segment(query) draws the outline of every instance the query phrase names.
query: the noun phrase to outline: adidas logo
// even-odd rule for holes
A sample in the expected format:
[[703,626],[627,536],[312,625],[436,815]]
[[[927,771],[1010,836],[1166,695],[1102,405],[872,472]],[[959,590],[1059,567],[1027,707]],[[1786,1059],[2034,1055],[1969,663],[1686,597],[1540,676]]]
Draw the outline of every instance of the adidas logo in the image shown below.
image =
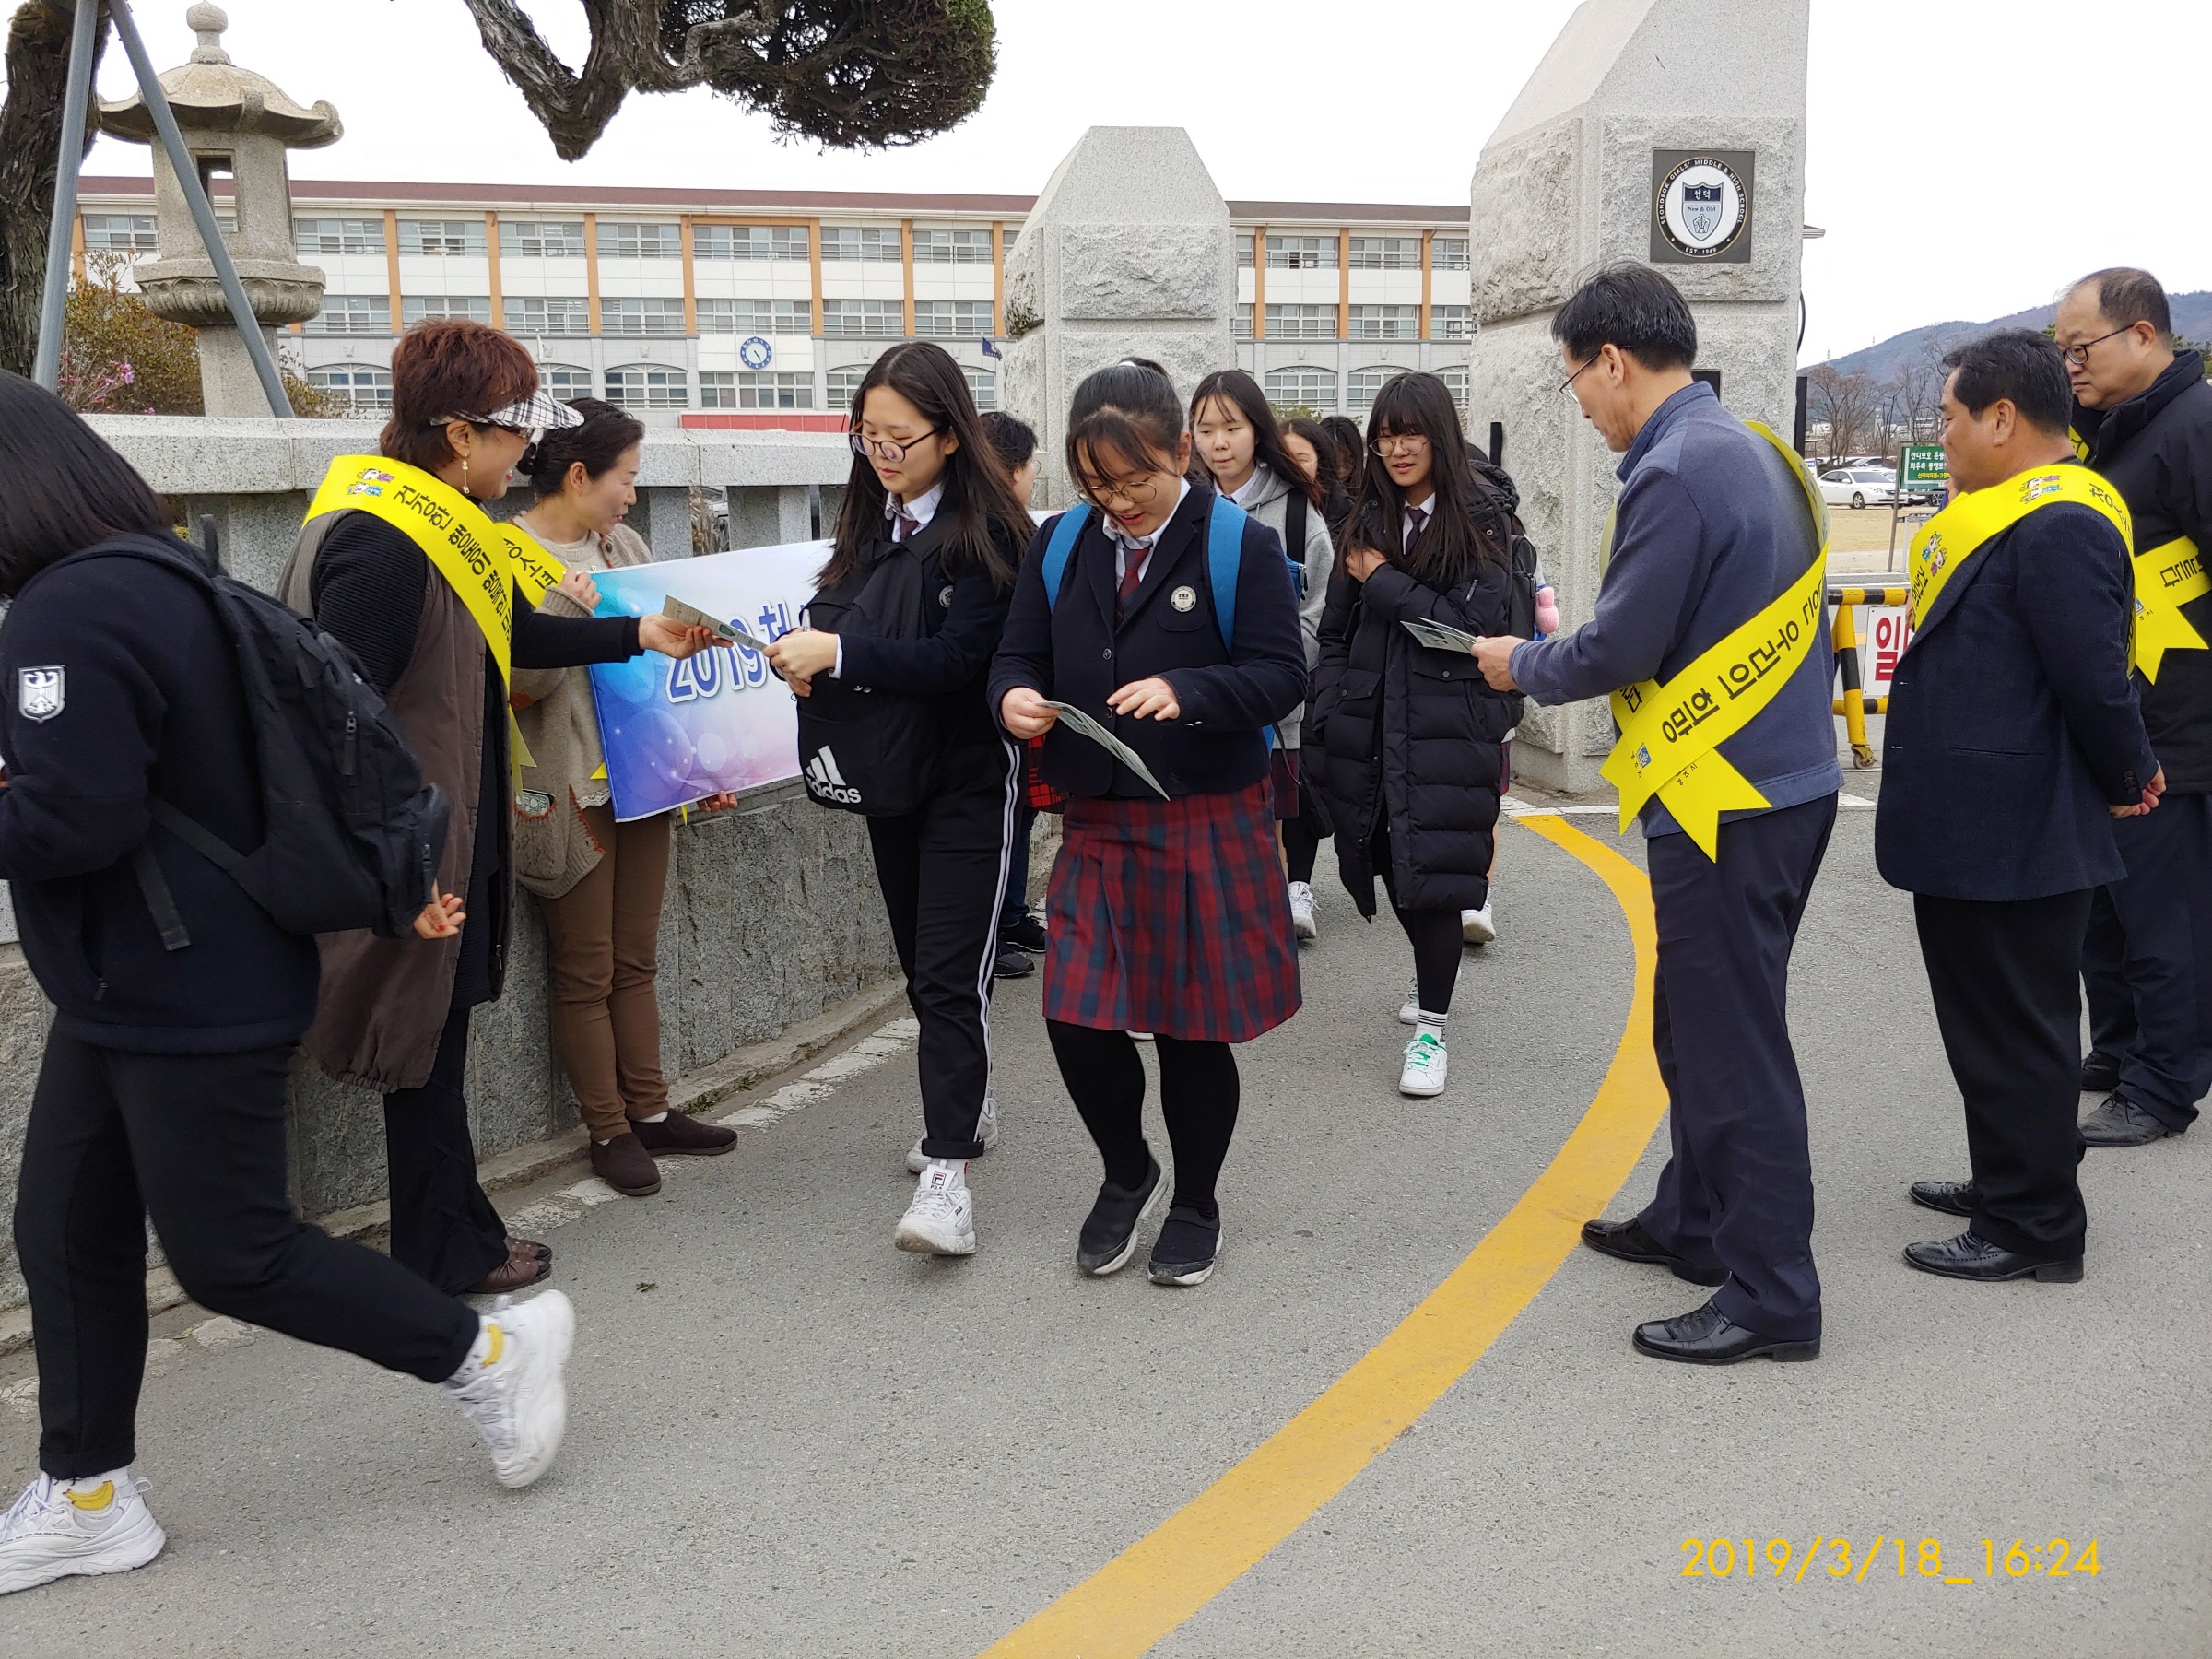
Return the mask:
[[806,768],[806,779],[809,793],[818,798],[849,806],[860,805],[862,799],[861,791],[847,784],[842,777],[831,750],[825,745]]

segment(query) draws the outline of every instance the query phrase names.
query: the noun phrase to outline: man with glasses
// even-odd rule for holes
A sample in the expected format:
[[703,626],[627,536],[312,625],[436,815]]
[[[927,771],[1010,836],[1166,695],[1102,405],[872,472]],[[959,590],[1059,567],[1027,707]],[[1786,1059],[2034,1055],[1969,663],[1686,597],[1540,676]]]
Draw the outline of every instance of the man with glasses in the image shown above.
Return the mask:
[[2092,1147],[2134,1147],[2185,1132],[2212,1080],[2212,960],[2199,959],[2198,940],[2212,940],[2212,584],[2201,561],[2212,544],[2212,395],[2199,352],[2174,350],[2167,294],[2148,272],[2116,267],[2082,278],[2059,304],[2055,331],[2072,384],[2074,429],[2083,457],[2118,489],[2132,513],[2136,613],[2134,660],[2144,723],[2167,778],[2160,810],[2112,825],[2128,876],[2096,891],[2082,959],[2094,1047],[2081,1067],[2080,1088],[2111,1095],[2079,1123],[2082,1138]]
[[[1594,1250],[1717,1288],[1711,1300],[1685,1315],[1640,1324],[1632,1343],[1652,1357],[1698,1364],[1815,1359],[1821,1335],[1820,1289],[1810,1246],[1813,1204],[1804,1098],[1786,1020],[1786,973],[1798,924],[1827,845],[1841,785],[1830,686],[1833,665],[1819,611],[1818,532],[1801,471],[1777,443],[1751,430],[1690,374],[1698,347],[1696,324],[1678,290],[1659,272],[1639,264],[1602,271],[1568,301],[1551,325],[1561,348],[1565,393],[1622,461],[1612,550],[1593,618],[1573,631],[1537,641],[1487,639],[1475,651],[1489,683],[1548,705],[1610,694],[1638,733],[1633,709],[1666,707],[1673,688],[1707,682],[1715,660],[1747,661],[1772,633],[1747,641],[1747,625],[1775,600],[1811,581],[1814,617],[1762,680],[1763,703],[1700,758],[1674,757],[1667,788],[1641,806],[1659,941],[1653,1040],[1670,1100],[1671,1155],[1652,1202],[1634,1218],[1587,1222],[1583,1240]],[[1680,783],[1691,769],[1747,785],[1699,818]],[[1631,759],[1662,744],[1656,733],[1621,745]]]

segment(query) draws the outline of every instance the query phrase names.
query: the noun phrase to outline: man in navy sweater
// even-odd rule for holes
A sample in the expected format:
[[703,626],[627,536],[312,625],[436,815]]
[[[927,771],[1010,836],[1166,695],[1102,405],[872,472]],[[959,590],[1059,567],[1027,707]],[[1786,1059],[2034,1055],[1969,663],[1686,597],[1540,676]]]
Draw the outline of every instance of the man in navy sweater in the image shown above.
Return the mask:
[[1885,880],[1913,894],[1915,921],[1943,1042],[1964,1100],[1971,1181],[1914,1182],[1915,1202],[1971,1219],[1966,1232],[1905,1249],[1909,1265],[1952,1278],[2080,1280],[2087,1218],[2078,1187],[2079,967],[2093,889],[2125,877],[2112,820],[2150,812],[2165,787],[2129,678],[2130,571],[2124,513],[2108,485],[2073,464],[2066,376],[2059,348],[2037,334],[2009,329],[1964,345],[1947,357],[1943,440],[1954,490],[1966,491],[1914,540],[1912,564],[1918,615],[1913,639],[1893,676],[1877,827],[1877,863]]
[[[1633,1219],[1586,1223],[1582,1237],[1592,1249],[1720,1288],[1697,1311],[1638,1326],[1633,1345],[1653,1358],[1704,1364],[1816,1358],[1821,1332],[1819,1286],[1810,1247],[1813,1203],[1804,1097],[1786,1024],[1786,973],[1798,924],[1832,828],[1841,782],[1829,686],[1832,666],[1824,628],[1804,629],[1804,655],[1762,708],[1713,752],[1757,791],[1764,806],[1723,812],[1711,857],[1656,797],[1641,810],[1659,938],[1653,1039],[1670,1100],[1671,1155],[1652,1202]],[[1571,300],[1552,324],[1569,379],[1565,388],[1622,461],[1614,544],[1593,619],[1573,631],[1539,641],[1488,640],[1476,652],[1490,684],[1549,706],[1657,680],[1663,687],[1805,578],[1818,551],[1818,533],[1803,483],[1787,457],[1722,406],[1712,388],[1692,380],[1696,324],[1677,290],[1658,272],[1639,265],[1602,272]]]

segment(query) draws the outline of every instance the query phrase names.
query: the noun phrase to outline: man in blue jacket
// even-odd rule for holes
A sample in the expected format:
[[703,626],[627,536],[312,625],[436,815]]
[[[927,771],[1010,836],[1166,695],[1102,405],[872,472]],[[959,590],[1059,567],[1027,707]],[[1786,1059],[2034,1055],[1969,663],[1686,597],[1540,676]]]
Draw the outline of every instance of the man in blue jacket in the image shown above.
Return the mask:
[[[1757,710],[1695,764],[1703,776],[1730,775],[1732,806],[1693,827],[1678,818],[1680,776],[1641,808],[1659,938],[1653,1041],[1670,1100],[1671,1155],[1652,1202],[1633,1219],[1586,1223],[1582,1237],[1594,1250],[1720,1288],[1690,1314],[1639,1325],[1634,1347],[1656,1358],[1702,1364],[1816,1358],[1821,1332],[1819,1286],[1810,1247],[1813,1203],[1804,1097],[1786,1023],[1787,970],[1798,924],[1827,845],[1840,787],[1815,515],[1794,459],[1732,415],[1690,372],[1698,344],[1694,321],[1682,297],[1658,271],[1636,265],[1601,272],[1554,319],[1570,394],[1622,461],[1613,548],[1592,620],[1546,641],[1485,640],[1476,653],[1490,683],[1547,705],[1621,692],[1617,710],[1631,711],[1735,664],[1769,665],[1728,713]],[[1770,651],[1777,633],[1752,619],[1801,588],[1806,597],[1784,622],[1790,651]],[[1650,743],[1622,744],[1639,760]]]
[[2127,512],[2112,488],[2075,461],[2068,432],[2068,382],[2060,348],[2036,333],[2008,329],[1966,344],[1947,355],[1942,436],[1956,498],[1915,539],[1910,559],[1917,624],[1892,681],[1877,830],[1877,863],[1886,881],[1911,893],[1939,1030],[1964,1102],[1971,1181],[1914,1182],[1915,1202],[1971,1218],[1964,1233],[1905,1249],[1910,1266],[1956,1278],[2080,1280],[2087,1218],[2076,1175],[2083,1147],[2077,1129],[2082,941],[2094,889],[2124,877],[2112,819],[2150,812],[2165,786],[2129,678],[2131,586]]

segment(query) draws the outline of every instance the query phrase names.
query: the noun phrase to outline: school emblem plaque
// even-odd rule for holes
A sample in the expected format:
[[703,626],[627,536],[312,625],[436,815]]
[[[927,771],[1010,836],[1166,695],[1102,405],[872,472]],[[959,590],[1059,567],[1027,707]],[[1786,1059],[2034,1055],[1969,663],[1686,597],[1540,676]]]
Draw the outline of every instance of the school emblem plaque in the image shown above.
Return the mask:
[[1747,263],[1750,255],[1753,152],[1709,151],[1654,151],[1651,256],[1655,263]]

